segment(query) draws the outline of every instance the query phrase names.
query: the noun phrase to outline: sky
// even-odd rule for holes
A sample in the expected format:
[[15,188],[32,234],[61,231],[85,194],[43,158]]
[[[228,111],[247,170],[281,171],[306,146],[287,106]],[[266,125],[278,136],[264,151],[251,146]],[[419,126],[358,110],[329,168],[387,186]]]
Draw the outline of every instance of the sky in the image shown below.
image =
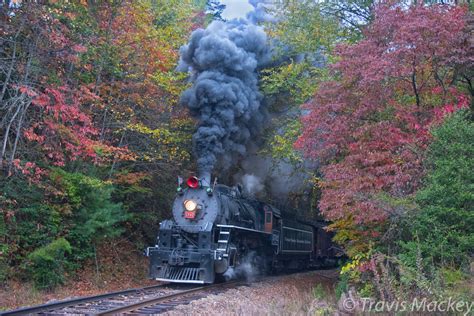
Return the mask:
[[223,18],[227,19],[227,20],[238,17],[244,17],[247,13],[253,9],[253,7],[249,4],[247,0],[220,0],[221,3],[226,5],[226,8],[222,14]]

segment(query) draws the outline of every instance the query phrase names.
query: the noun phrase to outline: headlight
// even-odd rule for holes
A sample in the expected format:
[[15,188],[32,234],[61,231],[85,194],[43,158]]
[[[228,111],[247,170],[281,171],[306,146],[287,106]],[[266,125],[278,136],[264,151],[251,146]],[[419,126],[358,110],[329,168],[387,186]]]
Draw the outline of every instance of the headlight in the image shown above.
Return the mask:
[[197,203],[195,201],[191,200],[186,200],[184,203],[185,209],[188,211],[195,211],[197,208]]

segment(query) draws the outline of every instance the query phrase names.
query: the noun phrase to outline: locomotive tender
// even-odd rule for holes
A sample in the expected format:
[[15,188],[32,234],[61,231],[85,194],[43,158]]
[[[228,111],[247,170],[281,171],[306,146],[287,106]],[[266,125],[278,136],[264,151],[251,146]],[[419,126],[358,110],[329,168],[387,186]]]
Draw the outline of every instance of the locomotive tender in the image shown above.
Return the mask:
[[335,254],[331,240],[332,235],[324,230],[325,223],[316,221],[310,222],[297,220],[294,216],[263,202],[245,197],[239,188],[216,184],[211,185],[209,175],[199,178],[191,176],[184,185],[180,179],[172,210],[173,219],[161,221],[157,244],[153,247],[147,247],[147,254],[150,258],[150,278],[169,282],[192,283],[212,283],[230,270],[238,269],[250,257],[254,258],[254,264],[263,272],[275,271],[285,269],[298,269],[324,266],[334,258]]

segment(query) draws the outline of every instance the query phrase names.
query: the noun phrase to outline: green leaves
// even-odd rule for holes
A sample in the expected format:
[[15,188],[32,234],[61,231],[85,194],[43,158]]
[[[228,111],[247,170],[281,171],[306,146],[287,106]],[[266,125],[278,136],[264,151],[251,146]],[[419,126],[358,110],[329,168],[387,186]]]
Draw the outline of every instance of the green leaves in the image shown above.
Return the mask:
[[[59,169],[53,169],[52,177],[56,183],[58,189],[63,192],[58,195],[62,198],[62,202],[68,205],[72,208],[68,217],[70,225],[69,230],[69,234],[72,245],[78,248],[75,256],[83,257],[80,252],[85,251],[84,257],[88,255],[87,252],[91,250],[90,243],[96,242],[104,238],[117,236],[124,230],[116,225],[130,218],[123,211],[120,203],[115,203],[111,201],[111,195],[114,189],[111,183],[79,173],[69,173]],[[75,244],[78,239],[90,245],[85,249],[81,249],[83,244],[79,245]]]
[[23,266],[37,287],[41,289],[49,289],[63,283],[66,270],[75,267],[83,260],[93,255],[94,245],[105,238],[112,238],[121,234],[125,230],[120,224],[131,218],[123,209],[121,203],[112,202],[112,194],[115,189],[111,183],[92,176],[88,176],[81,173],[71,173],[55,167],[50,173],[50,182],[45,185],[46,189],[41,194],[31,194],[30,200],[26,204],[19,195],[19,208],[5,225],[5,229],[8,234],[10,249],[6,249],[5,257],[9,258],[10,263],[15,262]]
[[420,210],[414,220],[412,230],[418,233],[421,245],[426,245],[424,255],[441,264],[454,264],[458,265],[465,263],[474,249],[474,172],[474,124],[468,117],[466,111],[460,111],[447,119],[443,124],[432,131],[435,140],[429,148],[427,161],[430,169],[423,188],[417,194],[417,201],[420,206]]
[[278,39],[288,49],[290,54],[306,52],[315,52],[321,49],[329,52],[337,42],[339,28],[338,21],[332,16],[328,15],[323,12],[323,4],[311,0],[298,1],[288,0],[283,2],[276,8],[274,13],[279,21],[278,23],[269,26],[270,30],[269,33]]
[[[400,242],[402,249],[398,255],[403,266],[409,269],[417,269],[433,280],[447,269],[467,269],[474,249],[474,173],[474,123],[469,118],[467,111],[459,111],[451,116],[441,125],[431,131],[435,141],[430,145],[427,155],[427,166],[429,170],[424,182],[423,188],[417,192],[416,198],[419,208],[406,222],[405,229],[410,232],[411,236],[407,241]],[[422,286],[417,281],[416,286]]]
[[65,280],[66,255],[72,253],[72,248],[69,242],[64,238],[59,238],[45,246],[37,249],[35,251],[28,255],[28,259],[27,270],[34,282],[36,287],[39,289],[51,289],[58,285],[63,284]]
[[285,126],[284,130],[282,134],[275,134],[270,140],[270,153],[272,157],[277,160],[284,160],[294,164],[301,164],[303,161],[302,155],[298,152],[294,150],[294,143],[300,134],[301,132],[301,122],[297,119],[291,119],[285,122]]
[[301,105],[312,97],[316,89],[318,83],[324,78],[325,70],[319,67],[315,67],[308,62],[296,63],[292,62],[278,67],[262,71],[261,86],[264,93],[268,96],[274,96],[283,97],[286,102],[286,106],[290,105],[291,106]]

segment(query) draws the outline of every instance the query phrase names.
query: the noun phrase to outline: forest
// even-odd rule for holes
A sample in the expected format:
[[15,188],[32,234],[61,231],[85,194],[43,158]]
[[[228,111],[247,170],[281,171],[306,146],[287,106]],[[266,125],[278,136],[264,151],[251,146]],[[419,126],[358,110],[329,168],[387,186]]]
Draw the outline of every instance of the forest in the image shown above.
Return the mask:
[[[335,291],[338,296],[352,288],[363,297],[373,297],[387,301],[415,297],[454,297],[473,300],[474,260],[474,6],[470,1],[332,0],[249,1],[253,11],[240,18],[265,31],[265,45],[258,48],[258,64],[242,63],[256,73],[243,80],[250,82],[258,107],[247,120],[238,119],[231,134],[198,136],[211,131],[201,129],[205,117],[197,115],[189,92],[204,61],[186,61],[186,52],[199,30],[238,22],[226,17],[225,0],[133,0],[82,1],[54,0],[48,1],[2,1],[0,7],[0,288],[7,293],[19,285],[46,294],[85,275],[98,285],[109,266],[125,265],[124,270],[147,269],[112,258],[141,257],[146,246],[154,244],[160,221],[171,216],[171,204],[176,192],[177,178],[196,173],[205,161],[219,181],[231,185],[242,183],[260,198],[287,206],[306,218],[326,218],[335,240],[346,255]],[[114,278],[130,277],[126,272],[115,271]],[[249,129],[249,135],[235,134],[243,126]]]

